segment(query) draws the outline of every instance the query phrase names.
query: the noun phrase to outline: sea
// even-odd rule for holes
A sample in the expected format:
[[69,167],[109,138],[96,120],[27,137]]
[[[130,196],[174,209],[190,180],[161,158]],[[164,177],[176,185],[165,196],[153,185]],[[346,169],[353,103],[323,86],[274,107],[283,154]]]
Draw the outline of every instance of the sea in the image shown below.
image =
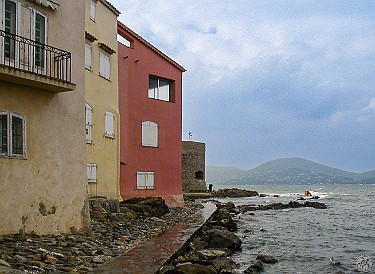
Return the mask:
[[264,254],[274,256],[279,262],[275,264],[264,264],[264,273],[358,273],[375,273],[375,185],[343,184],[321,184],[317,185],[249,185],[227,186],[220,185],[220,188],[239,187],[237,188],[252,190],[269,195],[268,197],[226,198],[220,200],[224,202],[231,201],[238,205],[253,204],[257,205],[282,202],[287,203],[304,196],[304,191],[310,191],[313,196],[318,196],[319,200],[312,200],[328,205],[327,209],[302,208],[279,210],[256,211],[243,213],[236,216],[239,228],[237,234],[242,240],[242,251],[235,253],[232,257],[239,265],[237,271],[241,274],[256,259],[257,254]]

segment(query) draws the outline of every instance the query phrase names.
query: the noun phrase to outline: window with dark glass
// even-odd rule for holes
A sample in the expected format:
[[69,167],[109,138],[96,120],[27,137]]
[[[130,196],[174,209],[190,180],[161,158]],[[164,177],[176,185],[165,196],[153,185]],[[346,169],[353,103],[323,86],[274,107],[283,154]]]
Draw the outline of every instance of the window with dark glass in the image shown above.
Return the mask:
[[[41,43],[41,44],[45,44],[46,30],[46,18],[42,15],[37,12],[36,11],[35,20],[35,41]],[[44,63],[45,55],[44,49],[42,46],[38,45],[36,48],[35,57],[35,65],[40,67],[44,67]]]
[[18,114],[12,112],[0,111],[0,156],[7,157],[22,157],[20,158],[26,157],[25,140],[25,118]]
[[3,114],[1,114],[0,117],[0,154],[7,154],[8,149],[7,142],[7,115]]
[[[12,1],[7,0],[5,1],[5,5],[4,14],[5,14],[4,23],[5,31],[12,34],[16,34],[16,3]],[[5,57],[14,60],[15,56],[15,40],[10,38],[11,37],[5,37],[4,40],[4,53]]]
[[173,84],[172,86],[173,81],[153,76],[149,76],[149,84],[148,97],[151,98],[160,100],[165,101],[173,101]]

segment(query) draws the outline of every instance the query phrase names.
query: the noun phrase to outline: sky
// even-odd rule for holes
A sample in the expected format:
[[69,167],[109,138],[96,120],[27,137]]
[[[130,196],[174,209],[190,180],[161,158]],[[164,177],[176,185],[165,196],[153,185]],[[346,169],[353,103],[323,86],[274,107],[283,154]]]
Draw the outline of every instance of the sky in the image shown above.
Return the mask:
[[359,172],[375,169],[375,1],[370,0],[196,0],[109,0],[122,12],[118,19],[188,70],[183,75],[183,139],[188,139],[188,131],[192,133],[193,140],[206,143],[206,165],[228,166],[249,169],[269,160],[288,157],[300,157],[345,170]]

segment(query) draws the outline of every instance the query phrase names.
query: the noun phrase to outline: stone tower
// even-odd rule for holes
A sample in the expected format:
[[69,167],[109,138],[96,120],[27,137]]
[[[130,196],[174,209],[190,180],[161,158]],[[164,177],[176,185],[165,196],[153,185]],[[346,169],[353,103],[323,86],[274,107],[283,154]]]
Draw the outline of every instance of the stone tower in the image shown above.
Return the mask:
[[188,193],[207,192],[207,189],[205,181],[205,143],[190,141],[182,141],[182,172],[183,192]]

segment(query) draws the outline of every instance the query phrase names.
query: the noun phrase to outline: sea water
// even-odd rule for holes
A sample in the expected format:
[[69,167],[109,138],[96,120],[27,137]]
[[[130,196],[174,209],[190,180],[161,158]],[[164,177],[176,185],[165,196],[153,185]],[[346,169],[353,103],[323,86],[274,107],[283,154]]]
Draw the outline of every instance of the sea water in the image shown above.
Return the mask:
[[238,188],[253,190],[270,195],[263,198],[257,197],[222,199],[223,203],[230,200],[237,205],[252,204],[285,203],[304,197],[304,191],[308,190],[315,196],[321,197],[316,201],[327,204],[328,209],[301,208],[281,210],[271,210],[247,212],[236,216],[239,227],[237,234],[243,240],[242,251],[234,254],[232,258],[239,263],[238,272],[244,271],[255,259],[258,254],[266,254],[274,256],[279,262],[275,264],[265,264],[265,273],[375,273],[375,185],[323,185],[280,185],[276,186],[270,185],[243,185]]

